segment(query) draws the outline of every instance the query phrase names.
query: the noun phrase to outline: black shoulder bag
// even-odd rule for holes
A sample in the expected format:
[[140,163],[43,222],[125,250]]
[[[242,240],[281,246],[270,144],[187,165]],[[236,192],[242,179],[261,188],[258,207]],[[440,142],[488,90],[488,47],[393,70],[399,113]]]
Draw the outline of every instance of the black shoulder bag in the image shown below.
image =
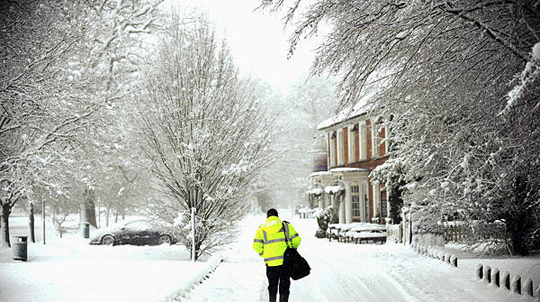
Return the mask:
[[284,223],[282,223],[283,228],[285,235],[285,239],[287,246],[286,250],[284,254],[284,264],[283,262],[284,267],[288,269],[291,277],[294,281],[300,279],[309,275],[311,269],[307,261],[300,255],[296,249],[289,245],[289,238],[288,240],[289,235],[288,228],[286,230]]

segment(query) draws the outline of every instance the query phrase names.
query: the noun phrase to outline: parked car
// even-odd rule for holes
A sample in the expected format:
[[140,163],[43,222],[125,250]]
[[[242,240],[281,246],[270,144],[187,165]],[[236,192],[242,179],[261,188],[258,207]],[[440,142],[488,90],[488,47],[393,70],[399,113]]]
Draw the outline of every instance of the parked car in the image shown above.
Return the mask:
[[133,220],[121,225],[104,228],[93,231],[90,240],[90,244],[95,245],[120,245],[124,244],[135,245],[150,245],[173,244],[179,242],[166,228],[148,220]]

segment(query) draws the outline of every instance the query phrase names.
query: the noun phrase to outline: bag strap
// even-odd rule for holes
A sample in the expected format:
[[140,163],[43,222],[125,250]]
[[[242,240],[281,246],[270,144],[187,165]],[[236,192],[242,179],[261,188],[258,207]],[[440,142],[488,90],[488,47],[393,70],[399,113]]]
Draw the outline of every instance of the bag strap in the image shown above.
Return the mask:
[[282,224],[283,230],[285,234],[284,235],[286,243],[288,247],[292,247],[289,244],[290,241],[288,240],[289,234],[289,230],[288,225],[286,228],[285,226],[285,222],[282,222]]

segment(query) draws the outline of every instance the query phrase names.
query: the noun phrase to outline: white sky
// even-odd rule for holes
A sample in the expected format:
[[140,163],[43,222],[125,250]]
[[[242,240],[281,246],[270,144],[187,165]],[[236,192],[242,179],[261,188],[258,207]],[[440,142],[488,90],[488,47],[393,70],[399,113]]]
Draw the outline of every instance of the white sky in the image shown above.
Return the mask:
[[290,84],[294,83],[304,74],[308,72],[314,56],[312,51],[313,45],[306,41],[300,45],[291,59],[287,59],[289,44],[288,39],[289,35],[283,30],[282,13],[271,13],[258,10],[254,11],[259,4],[261,0],[176,0],[181,6],[188,5],[198,6],[208,12],[209,19],[216,24],[216,34],[221,35],[227,40],[237,63],[242,72],[257,76],[282,89],[286,90]]

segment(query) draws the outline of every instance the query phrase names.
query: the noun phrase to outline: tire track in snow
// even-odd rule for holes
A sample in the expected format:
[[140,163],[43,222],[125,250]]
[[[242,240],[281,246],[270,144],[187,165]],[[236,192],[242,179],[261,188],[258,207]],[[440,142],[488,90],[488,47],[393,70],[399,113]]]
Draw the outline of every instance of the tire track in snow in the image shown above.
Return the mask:
[[331,257],[319,257],[306,251],[306,258],[310,263],[313,269],[311,275],[299,281],[292,281],[291,294],[291,300],[308,302],[309,301],[326,301],[330,302],[337,301],[343,302],[368,301],[407,301],[416,302],[417,300],[406,293],[399,283],[380,268],[370,264],[369,258],[364,261],[357,261],[353,264],[345,259],[334,259]]

